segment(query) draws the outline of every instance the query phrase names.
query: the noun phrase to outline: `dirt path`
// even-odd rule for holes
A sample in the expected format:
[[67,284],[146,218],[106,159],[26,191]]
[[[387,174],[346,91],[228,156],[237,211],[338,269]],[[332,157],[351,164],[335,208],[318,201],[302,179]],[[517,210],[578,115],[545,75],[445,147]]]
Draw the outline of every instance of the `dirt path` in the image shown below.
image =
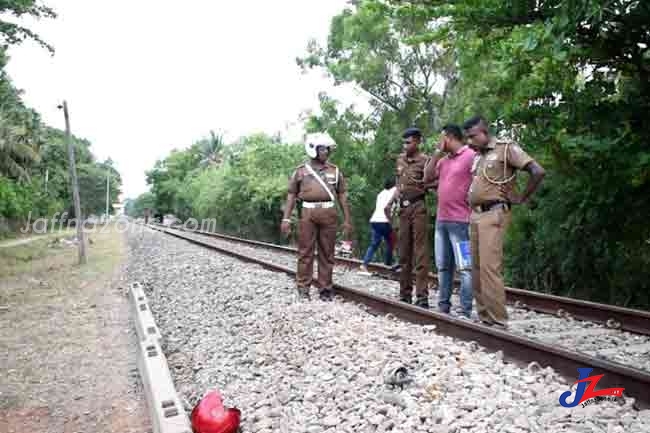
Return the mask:
[[[115,432],[152,432],[136,363],[134,330],[125,293],[118,288],[119,271],[125,247],[122,233],[93,234],[94,244],[89,247],[89,264],[81,268],[75,265],[77,250],[69,247],[51,248],[44,242],[33,242],[15,248],[30,249],[29,253],[15,253],[20,257],[35,257],[28,265],[5,267],[0,264],[0,433],[25,432]],[[21,268],[20,273],[13,273],[12,268]]]
[[57,233],[52,233],[36,235],[24,237],[19,238],[0,242],[0,248],[6,248],[13,247],[29,243],[34,241],[46,239],[52,239],[58,237],[63,237],[72,236],[76,233],[72,230],[65,230]]

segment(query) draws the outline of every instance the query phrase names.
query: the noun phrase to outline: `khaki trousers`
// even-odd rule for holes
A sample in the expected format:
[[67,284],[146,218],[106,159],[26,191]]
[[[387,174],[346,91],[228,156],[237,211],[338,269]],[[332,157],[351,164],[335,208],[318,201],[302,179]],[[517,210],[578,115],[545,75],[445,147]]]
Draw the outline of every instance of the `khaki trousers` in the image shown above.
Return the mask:
[[429,215],[425,200],[421,200],[405,208],[400,209],[399,236],[399,249],[401,270],[400,275],[400,297],[412,299],[412,279],[413,263],[415,258],[416,290],[417,299],[428,299],[428,276],[430,269],[429,236],[428,231]]
[[480,319],[487,322],[496,322],[505,323],[508,319],[504,281],[502,276],[503,248],[503,237],[511,221],[511,211],[498,208],[485,212],[479,212],[473,211],[470,220],[470,236],[472,260],[472,274],[473,290],[476,301],[476,308]]
[[310,289],[313,278],[313,267],[315,246],[318,246],[318,276],[316,284],[319,289],[331,289],[333,285],[332,277],[334,265],[336,236],[337,230],[338,215],[336,207],[331,208],[303,208],[298,230],[298,261],[296,281],[298,289]]

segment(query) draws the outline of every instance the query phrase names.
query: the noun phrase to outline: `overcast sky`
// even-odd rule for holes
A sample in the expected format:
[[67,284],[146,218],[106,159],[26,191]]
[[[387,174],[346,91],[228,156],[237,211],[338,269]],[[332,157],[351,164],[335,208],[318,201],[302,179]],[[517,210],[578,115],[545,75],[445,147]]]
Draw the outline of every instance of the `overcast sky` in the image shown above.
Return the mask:
[[72,132],[93,142],[92,151],[100,161],[111,156],[122,176],[124,197],[134,197],[147,190],[144,172],[173,148],[184,148],[216,128],[225,131],[228,139],[255,132],[281,132],[294,139],[303,132],[295,123],[302,110],[318,108],[317,92],[327,90],[347,102],[364,103],[360,92],[350,89],[334,89],[322,73],[302,75],[294,59],[304,54],[309,37],[326,40],[331,18],[345,7],[345,0],[190,0],[184,1],[154,0],[45,0],[59,15],[57,19],[37,22],[23,21],[55,47],[54,57],[32,42],[11,49],[8,71],[16,86],[25,90],[24,102],[41,113],[46,124],[63,129],[63,114],[55,107],[64,97],[69,103]]

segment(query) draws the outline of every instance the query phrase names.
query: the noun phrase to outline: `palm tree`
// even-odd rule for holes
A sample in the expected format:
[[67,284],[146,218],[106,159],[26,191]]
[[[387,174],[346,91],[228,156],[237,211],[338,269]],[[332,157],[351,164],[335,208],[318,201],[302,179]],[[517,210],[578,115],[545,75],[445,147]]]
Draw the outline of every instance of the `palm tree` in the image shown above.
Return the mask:
[[[29,113],[14,113],[4,113],[0,112],[0,175],[21,180],[29,179],[28,169],[30,165],[40,160],[39,150],[41,139],[41,131],[37,124],[34,124],[27,119],[20,119]],[[15,114],[12,116],[7,116],[7,114]]]
[[220,132],[217,136],[214,131],[210,131],[210,138],[201,140],[197,143],[201,159],[200,163],[202,167],[214,167],[220,165],[223,160],[223,156],[222,154],[224,146],[223,136]]

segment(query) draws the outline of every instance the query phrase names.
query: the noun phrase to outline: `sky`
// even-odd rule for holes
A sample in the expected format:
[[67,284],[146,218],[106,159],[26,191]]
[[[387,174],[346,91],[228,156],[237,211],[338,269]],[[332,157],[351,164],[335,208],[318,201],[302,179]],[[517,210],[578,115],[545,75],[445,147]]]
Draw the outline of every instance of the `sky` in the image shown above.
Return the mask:
[[113,0],[109,2],[94,0],[43,0],[59,14],[55,20],[20,20],[56,48],[54,57],[36,44],[29,42],[10,48],[8,72],[16,87],[24,90],[24,102],[39,112],[47,125],[64,129],[63,113],[56,107],[64,98],[68,103],[72,133],[92,142],[91,150],[98,160],[112,158],[123,179],[123,198],[134,198],[147,190],[145,172],[174,148],[182,149],[208,134],[211,129],[223,131],[227,142],[254,132],[281,133],[288,140],[299,140],[302,133],[298,115],[305,110],[318,110],[318,92],[326,91],[346,103],[356,103],[363,111],[367,100],[360,91],[350,86],[335,88],[322,70],[303,74],[294,59],[304,54],[310,37],[325,43],[331,18],[345,8],[346,0],[279,0],[271,1],[187,0],[183,2],[167,0]]

